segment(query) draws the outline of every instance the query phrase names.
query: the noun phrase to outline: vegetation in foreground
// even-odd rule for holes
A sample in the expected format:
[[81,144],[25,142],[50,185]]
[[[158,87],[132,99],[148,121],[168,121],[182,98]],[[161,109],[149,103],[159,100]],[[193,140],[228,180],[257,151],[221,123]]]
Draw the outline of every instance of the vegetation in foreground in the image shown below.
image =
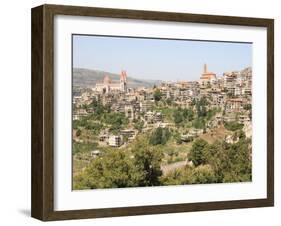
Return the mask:
[[161,141],[159,144],[151,145],[147,137],[139,137],[129,150],[125,151],[121,149],[109,150],[100,157],[90,161],[86,168],[74,176],[74,189],[120,188],[125,187],[159,186],[164,185],[204,184],[209,183],[243,182],[251,180],[251,154],[250,140],[246,138],[241,130],[237,134],[239,141],[233,144],[229,144],[224,141],[217,141],[211,144],[200,138],[194,141],[190,150],[184,159],[191,162],[180,169],[176,169],[169,173],[164,174],[161,167],[164,156]]

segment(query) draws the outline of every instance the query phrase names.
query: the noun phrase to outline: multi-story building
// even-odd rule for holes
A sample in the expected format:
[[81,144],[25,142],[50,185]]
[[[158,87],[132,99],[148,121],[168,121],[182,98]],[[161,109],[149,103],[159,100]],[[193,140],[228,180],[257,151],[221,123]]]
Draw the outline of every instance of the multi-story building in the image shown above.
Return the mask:
[[118,135],[113,135],[109,137],[108,142],[109,146],[116,147],[120,147],[123,143],[123,137]]
[[134,120],[136,117],[136,110],[134,106],[135,105],[130,104],[126,104],[124,108],[125,116],[130,120]]
[[226,110],[229,112],[238,112],[242,110],[243,108],[243,100],[238,98],[235,98],[231,99],[227,99],[226,104]]
[[149,111],[152,110],[154,103],[153,101],[142,101],[144,102],[140,102],[140,111],[144,113]]

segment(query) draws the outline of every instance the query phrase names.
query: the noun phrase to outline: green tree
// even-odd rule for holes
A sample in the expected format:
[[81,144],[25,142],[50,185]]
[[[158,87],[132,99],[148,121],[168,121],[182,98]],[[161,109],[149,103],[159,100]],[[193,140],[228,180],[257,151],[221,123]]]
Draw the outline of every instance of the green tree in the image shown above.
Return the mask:
[[171,172],[170,172],[166,175],[161,177],[161,183],[164,185],[180,185],[184,184],[183,181],[184,176],[183,175],[183,170],[181,169],[176,169]]
[[162,96],[162,95],[161,91],[157,88],[156,88],[153,95],[155,101],[157,102],[161,100]]
[[192,121],[194,118],[194,113],[192,109],[184,109],[183,112],[183,117],[189,121]]
[[201,165],[197,167],[190,167],[188,166],[184,168],[175,170],[171,172],[167,175],[161,178],[161,182],[165,185],[174,185],[195,184],[202,184],[213,183],[217,182],[216,177],[214,171],[210,165]]
[[206,155],[205,150],[207,146],[208,148],[208,144],[205,140],[201,139],[196,139],[193,144],[189,154],[188,157],[193,163],[196,166],[206,163]]
[[191,104],[193,106],[197,105],[196,104],[196,100],[197,99],[193,98]]
[[178,109],[174,111],[173,115],[175,124],[178,125],[183,122],[184,119],[182,114],[180,110],[181,109]]
[[206,158],[206,162],[212,166],[214,170],[217,180],[217,182],[221,182],[223,181],[224,173],[223,171],[228,168],[228,163],[229,159],[228,158],[227,151],[226,151],[229,147],[229,145],[228,144],[224,142],[222,143],[217,141],[217,142],[214,143],[208,146],[205,150]]
[[98,143],[94,142],[95,143],[81,143],[73,142],[73,155],[79,153],[88,153],[92,150],[96,149],[98,147]]
[[242,107],[246,110],[247,110],[251,111],[252,109],[252,105],[250,104],[246,104]]
[[76,136],[79,137],[81,134],[81,130],[79,128],[76,132]]
[[89,106],[90,109],[91,107],[94,111],[95,115],[99,117],[100,116],[105,112],[105,109],[101,102],[95,99],[93,99],[93,100]]
[[88,130],[91,130],[93,133],[97,135],[103,127],[103,125],[99,123],[98,123],[88,120],[87,123],[88,124],[84,127]]
[[169,139],[170,138],[170,134],[169,129],[165,128],[158,127],[154,132],[153,131],[150,137],[149,142],[149,143],[153,145],[158,145],[160,144],[165,145]]
[[166,100],[166,104],[169,106],[173,105],[172,104],[172,99],[171,98],[167,98]]
[[138,130],[140,132],[141,132],[144,126],[144,122],[143,121],[139,121],[134,124],[134,128]]
[[139,182],[139,186],[154,186],[161,185],[160,178],[162,174],[161,166],[161,162],[163,157],[163,154],[160,149],[150,146],[146,139],[139,138],[137,142],[132,151],[134,155],[134,164],[137,170],[137,172],[141,172],[142,178]]
[[147,186],[156,186],[161,185],[160,177],[162,176],[161,163],[163,156],[163,154],[161,150],[148,144],[147,138],[137,138],[131,150],[130,154],[120,150],[108,151],[102,155],[102,158],[94,158],[86,169],[79,174],[74,176],[74,189],[84,189],[107,188],[132,187]]
[[186,182],[189,182],[191,184],[202,184],[213,183],[217,182],[217,181],[214,170],[212,168],[210,165],[201,165],[197,167],[192,169],[191,172],[187,178],[189,178],[189,181]]
[[107,188],[114,188],[129,187],[138,186],[143,176],[140,171],[138,172],[133,162],[124,152],[120,151],[111,151],[105,155],[101,158],[97,158],[92,161],[85,171],[78,175],[74,179],[74,189],[84,189]]
[[207,98],[204,95],[200,100],[196,102],[196,107],[198,119],[200,117],[205,117],[207,114],[207,109],[206,107],[208,104]]
[[192,123],[193,127],[195,127],[197,129],[204,129],[205,127],[205,120],[202,118],[196,118]]
[[236,182],[242,182],[251,181],[252,175],[251,151],[250,146],[251,142],[241,134],[236,133],[238,137],[240,137],[238,142],[234,144],[230,144],[223,142],[216,141],[215,143],[209,145],[205,141],[200,139],[195,141],[190,154],[193,158],[194,167],[187,166],[182,169],[178,169],[161,178],[161,180],[164,185],[179,184],[196,184]]
[[179,132],[175,131],[177,132],[174,132],[173,136],[177,144],[182,144],[181,136]]
[[218,182],[234,182],[251,181],[251,158],[250,151],[249,147],[250,141],[246,139],[242,136],[238,142],[234,144],[228,144],[224,142],[216,142],[209,146],[207,154],[208,154],[207,159],[207,163],[211,165],[215,172]]
[[107,124],[112,126],[110,128],[111,132],[116,133],[121,129],[125,127],[128,123],[128,119],[126,118],[124,113],[120,113],[113,112],[105,114],[104,113],[102,121]]
[[227,130],[234,131],[242,129],[244,125],[234,121],[232,122],[225,122],[224,125]]

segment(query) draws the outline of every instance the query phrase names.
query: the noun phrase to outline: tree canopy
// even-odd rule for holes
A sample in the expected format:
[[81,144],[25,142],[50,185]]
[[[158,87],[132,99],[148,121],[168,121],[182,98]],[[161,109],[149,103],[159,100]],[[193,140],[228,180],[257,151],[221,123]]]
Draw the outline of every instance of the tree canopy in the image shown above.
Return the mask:
[[195,140],[190,151],[189,156],[189,160],[191,160],[195,166],[197,166],[206,162],[206,148],[208,145],[208,144],[205,140],[201,139],[196,139],[198,140]]
[[160,144],[165,145],[169,139],[170,137],[170,133],[169,129],[165,128],[158,127],[155,131],[153,131],[150,137],[149,142],[150,144],[154,145],[158,145]]
[[83,172],[75,176],[75,189],[83,189],[106,188],[136,187],[141,186],[155,186],[160,185],[160,178],[162,174],[161,166],[161,162],[163,155],[160,150],[149,145],[146,140],[140,139],[136,144],[131,151],[132,155],[130,156],[123,151],[120,150],[110,151],[102,156],[102,158],[95,158]]
[[162,94],[160,90],[159,89],[155,89],[154,93],[153,94],[154,100],[157,102],[161,100],[162,96]]

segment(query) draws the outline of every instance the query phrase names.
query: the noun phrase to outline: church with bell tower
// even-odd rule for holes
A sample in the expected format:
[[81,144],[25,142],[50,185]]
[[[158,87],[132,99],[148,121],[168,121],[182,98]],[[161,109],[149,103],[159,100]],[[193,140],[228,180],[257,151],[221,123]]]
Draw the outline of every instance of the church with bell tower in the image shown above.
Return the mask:
[[125,70],[122,70],[120,75],[120,79],[119,82],[114,82],[106,75],[103,80],[102,82],[96,83],[95,90],[99,92],[106,93],[108,93],[116,91],[122,92],[126,93],[127,91],[127,74]]

